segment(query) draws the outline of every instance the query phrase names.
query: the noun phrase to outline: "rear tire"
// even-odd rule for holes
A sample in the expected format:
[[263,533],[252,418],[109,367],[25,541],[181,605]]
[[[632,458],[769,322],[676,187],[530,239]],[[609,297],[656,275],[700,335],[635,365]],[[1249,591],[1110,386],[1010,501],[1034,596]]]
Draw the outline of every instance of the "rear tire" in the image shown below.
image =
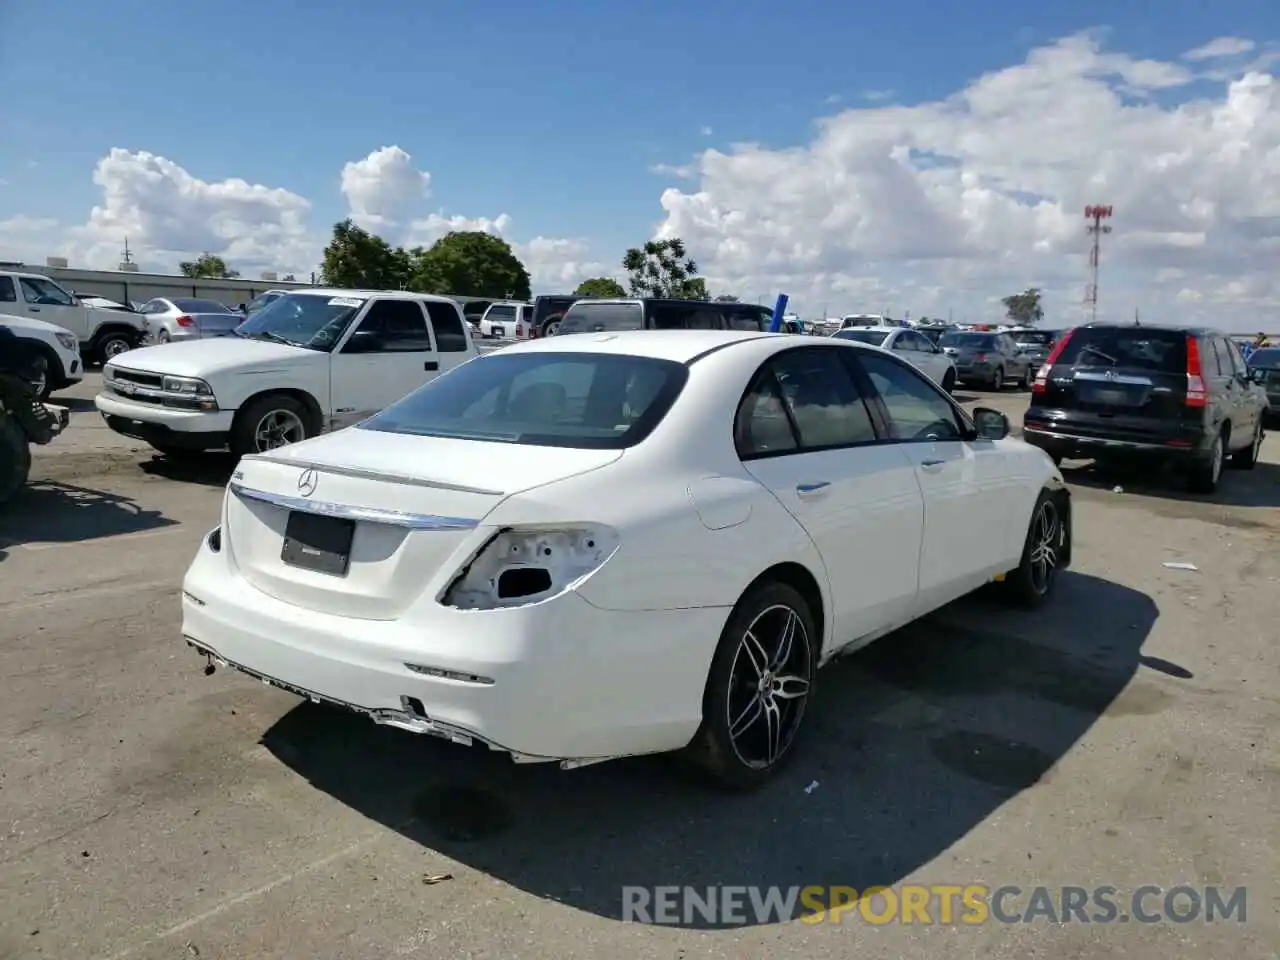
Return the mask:
[[1231,454],[1231,465],[1238,469],[1253,469],[1258,462],[1261,447],[1264,437],[1264,431],[1261,416],[1255,427],[1255,431],[1249,446]]
[[1004,383],[1004,372],[1002,368],[997,368],[993,374],[991,382],[991,390],[994,392],[999,392],[1003,389]]
[[812,693],[820,645],[812,614],[802,595],[788,584],[774,581],[758,584],[743,596],[726,622],[711,664],[704,693],[702,725],[682,754],[682,758],[717,785],[737,790],[754,789],[771,779],[792,757]]
[[1032,374],[1030,364],[1025,369],[1019,383],[1019,390],[1030,391],[1032,384]]
[[1056,585],[1061,564],[1070,554],[1070,537],[1069,516],[1064,514],[1057,498],[1049,490],[1043,490],[1037,500],[1031,516],[1019,566],[1007,574],[1004,580],[997,585],[1002,599],[1011,605],[1024,608],[1035,608],[1045,603],[1052,594]]
[[957,385],[957,379],[954,369],[949,369],[944,375],[942,385],[943,389],[949,394],[954,393]]
[[1220,432],[1215,439],[1208,457],[1203,460],[1194,462],[1191,467],[1188,479],[1189,488],[1193,493],[1211,494],[1216,491],[1220,478],[1225,452],[1224,435]]
[[26,484],[30,473],[31,461],[30,447],[26,435],[13,417],[0,412],[0,505],[8,503]]

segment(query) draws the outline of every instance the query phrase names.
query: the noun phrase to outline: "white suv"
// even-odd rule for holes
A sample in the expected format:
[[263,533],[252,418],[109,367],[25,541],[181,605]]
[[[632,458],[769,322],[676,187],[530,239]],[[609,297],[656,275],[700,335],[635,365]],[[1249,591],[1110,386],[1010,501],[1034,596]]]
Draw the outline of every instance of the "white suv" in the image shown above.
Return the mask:
[[285,293],[248,317],[231,335],[142,348],[116,358],[103,369],[104,388],[94,403],[112,431],[147,442],[166,455],[229,448],[238,455],[262,452],[362,421],[432,379],[478,355],[458,304],[449,298],[405,292],[308,289]]
[[0,337],[12,336],[23,342],[29,348],[39,374],[32,384],[42,401],[54,391],[62,389],[83,379],[83,362],[80,355],[78,338],[71,331],[51,323],[12,315],[0,314]]

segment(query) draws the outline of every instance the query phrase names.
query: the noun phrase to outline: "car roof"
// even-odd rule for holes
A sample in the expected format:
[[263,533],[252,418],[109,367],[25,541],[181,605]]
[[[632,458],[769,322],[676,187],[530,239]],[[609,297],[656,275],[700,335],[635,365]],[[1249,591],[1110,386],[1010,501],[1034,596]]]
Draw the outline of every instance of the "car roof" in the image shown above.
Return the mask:
[[863,332],[873,332],[877,333],[890,334],[898,330],[909,329],[905,328],[890,327],[878,325],[860,325],[858,326],[844,327],[836,333]]
[[399,291],[337,288],[313,288],[309,287],[290,291],[280,291],[305,295],[358,298],[365,299],[375,297],[387,299],[420,300],[447,303],[456,305],[456,301],[449,297],[410,291]]
[[[627,331],[569,334],[518,342],[488,355],[519,353],[604,353],[620,355],[645,356],[687,364],[706,354],[728,347],[754,342],[771,341],[780,348],[803,346],[823,346],[829,338],[809,339],[798,345],[796,336],[783,333],[729,330],[632,330]],[[846,339],[839,339],[837,349],[879,350],[878,348]]]
[[1218,337],[1227,335],[1215,328],[1179,326],[1172,324],[1153,324],[1145,322],[1140,324],[1099,322],[1083,324],[1078,329],[1095,329],[1129,331],[1147,331],[1181,333],[1188,335],[1200,337]]

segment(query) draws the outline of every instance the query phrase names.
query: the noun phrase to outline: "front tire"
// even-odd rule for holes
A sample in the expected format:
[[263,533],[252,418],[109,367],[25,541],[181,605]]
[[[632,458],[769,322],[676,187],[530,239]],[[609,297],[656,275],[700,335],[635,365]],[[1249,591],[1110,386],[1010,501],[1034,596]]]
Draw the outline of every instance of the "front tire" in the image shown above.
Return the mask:
[[685,759],[719,785],[738,790],[752,789],[768,781],[792,757],[812,691],[820,645],[810,608],[799,592],[784,582],[764,582],[750,589],[738,603],[723,630],[710,668],[704,694],[702,725],[684,752]]
[[309,425],[311,420],[309,412],[301,402],[289,395],[264,396],[244,408],[232,429],[231,450],[237,456],[264,452],[304,440],[314,434]]
[[26,484],[30,473],[31,461],[30,447],[26,435],[14,418],[4,413],[0,413],[0,505],[8,503]]
[[1025,608],[1035,608],[1046,602],[1054,591],[1061,565],[1070,554],[1070,536],[1069,515],[1065,514],[1057,498],[1049,490],[1042,490],[1033,510],[1019,566],[1008,574],[999,585],[1003,598],[1012,605]]
[[109,332],[102,335],[95,341],[92,353],[97,363],[104,364],[125,352],[133,348],[134,344],[130,337],[121,332]]
[[1249,446],[1233,453],[1231,457],[1231,465],[1238,469],[1253,469],[1259,461],[1260,450],[1264,437],[1264,430],[1261,417],[1259,417],[1254,433]]
[[1004,384],[1004,372],[1002,368],[997,368],[993,374],[991,382],[991,391],[998,392],[1002,391]]
[[945,372],[941,385],[948,394],[954,393],[957,383],[956,375],[954,369],[950,369]]

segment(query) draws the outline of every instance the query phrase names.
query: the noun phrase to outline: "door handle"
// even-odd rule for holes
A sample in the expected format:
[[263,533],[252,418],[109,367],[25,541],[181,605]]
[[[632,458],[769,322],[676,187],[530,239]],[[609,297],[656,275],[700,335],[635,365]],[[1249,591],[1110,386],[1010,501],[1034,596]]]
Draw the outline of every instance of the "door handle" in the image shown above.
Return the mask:
[[927,469],[938,468],[944,466],[946,461],[942,459],[929,459],[921,461],[922,468]]
[[434,360],[429,360],[424,362],[423,367],[424,371],[438,371],[439,367],[439,362]]
[[830,482],[823,481],[814,482],[798,484],[795,489],[798,495],[804,496],[816,493],[830,486]]
[[40,308],[37,306],[28,306],[29,312],[40,312]]

